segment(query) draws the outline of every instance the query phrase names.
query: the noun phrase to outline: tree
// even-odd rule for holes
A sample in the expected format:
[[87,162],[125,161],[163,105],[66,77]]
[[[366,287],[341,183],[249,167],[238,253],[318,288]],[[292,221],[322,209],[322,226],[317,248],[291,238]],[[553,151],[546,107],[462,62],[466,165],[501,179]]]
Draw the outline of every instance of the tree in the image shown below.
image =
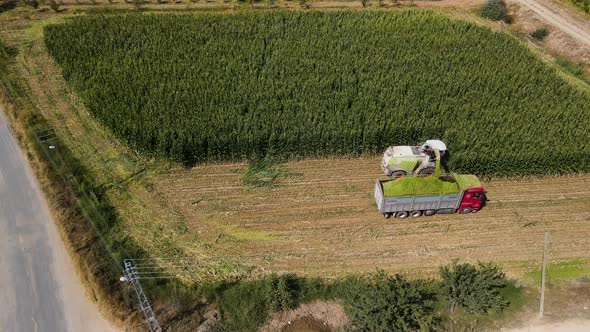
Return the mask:
[[356,329],[363,331],[406,331],[429,330],[436,324],[437,319],[434,313],[436,294],[426,281],[409,281],[400,275],[391,276],[380,270],[378,273],[359,279],[353,293],[348,296],[347,303],[347,310],[350,318]]
[[477,266],[469,263],[459,264],[456,259],[453,263],[440,268],[440,275],[442,279],[442,284],[443,292],[448,300],[451,313],[459,306],[468,312],[485,313],[492,311],[500,311],[506,307],[508,303],[500,293],[500,289],[506,286],[505,274],[496,266],[492,263],[478,263]]

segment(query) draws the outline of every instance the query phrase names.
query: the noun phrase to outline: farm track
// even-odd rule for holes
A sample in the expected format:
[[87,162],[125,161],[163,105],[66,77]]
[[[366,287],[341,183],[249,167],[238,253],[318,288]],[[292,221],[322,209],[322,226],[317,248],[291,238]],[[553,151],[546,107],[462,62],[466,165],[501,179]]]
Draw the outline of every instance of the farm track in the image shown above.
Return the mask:
[[184,216],[192,232],[217,238],[222,234],[238,239],[239,246],[221,247],[222,255],[239,255],[241,261],[275,271],[307,273],[314,275],[373,270],[377,267],[389,270],[425,274],[431,274],[440,265],[457,258],[471,261],[492,260],[503,262],[509,272],[517,274],[530,270],[525,263],[540,260],[544,232],[549,231],[552,241],[550,257],[554,260],[590,257],[590,203],[590,175],[537,178],[518,180],[493,180],[484,184],[490,198],[488,205],[476,215],[439,215],[411,220],[385,220],[376,210],[372,196],[374,180],[381,177],[378,158],[292,161],[285,166],[294,175],[281,181],[276,189],[244,189],[240,182],[240,176],[247,165],[239,164],[199,166],[187,171],[183,169],[158,176],[154,181],[154,187],[169,205]]
[[584,45],[590,46],[590,22],[580,14],[569,11],[562,6],[552,1],[524,0],[516,0],[514,1],[528,8],[538,15],[541,19],[574,38]]

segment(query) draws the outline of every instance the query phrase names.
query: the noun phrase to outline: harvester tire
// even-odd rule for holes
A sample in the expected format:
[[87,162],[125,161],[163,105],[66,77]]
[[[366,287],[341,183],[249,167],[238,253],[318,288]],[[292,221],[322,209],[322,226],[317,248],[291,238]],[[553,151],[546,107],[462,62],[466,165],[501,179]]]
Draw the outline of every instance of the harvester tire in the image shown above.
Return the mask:
[[435,172],[435,167],[429,166],[427,166],[419,171],[418,174],[420,176],[424,176],[433,175]]
[[396,213],[395,217],[399,219],[404,219],[408,217],[409,215],[409,213],[405,211],[401,211]]
[[473,211],[471,207],[463,207],[465,208],[461,209],[461,213],[464,214],[468,214],[472,212]]
[[397,178],[402,177],[407,175],[407,172],[406,172],[402,170],[396,170],[398,171],[393,171],[390,176],[394,178]]

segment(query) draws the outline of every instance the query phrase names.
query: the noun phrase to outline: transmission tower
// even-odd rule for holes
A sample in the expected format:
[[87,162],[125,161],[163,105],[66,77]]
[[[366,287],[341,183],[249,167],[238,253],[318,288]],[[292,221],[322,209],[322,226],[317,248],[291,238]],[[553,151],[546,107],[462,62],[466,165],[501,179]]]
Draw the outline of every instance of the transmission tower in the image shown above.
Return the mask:
[[150,329],[150,332],[162,332],[162,330],[149,302],[149,301],[142,288],[139,279],[141,278],[137,271],[133,261],[125,259],[124,262],[125,267],[124,272],[125,276],[121,278],[122,281],[129,282],[133,287],[137,296],[139,304],[139,308],[142,312]]

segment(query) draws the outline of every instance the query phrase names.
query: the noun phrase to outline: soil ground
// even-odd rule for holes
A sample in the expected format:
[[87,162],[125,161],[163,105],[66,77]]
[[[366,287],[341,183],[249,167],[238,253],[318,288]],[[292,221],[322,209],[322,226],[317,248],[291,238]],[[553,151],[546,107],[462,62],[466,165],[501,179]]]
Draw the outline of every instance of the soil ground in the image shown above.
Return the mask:
[[296,309],[283,312],[276,312],[269,321],[259,328],[259,332],[275,332],[279,331],[286,332],[301,332],[306,331],[321,332],[338,331],[348,324],[348,319],[341,305],[335,302],[327,301],[318,301],[311,303],[302,305]]

